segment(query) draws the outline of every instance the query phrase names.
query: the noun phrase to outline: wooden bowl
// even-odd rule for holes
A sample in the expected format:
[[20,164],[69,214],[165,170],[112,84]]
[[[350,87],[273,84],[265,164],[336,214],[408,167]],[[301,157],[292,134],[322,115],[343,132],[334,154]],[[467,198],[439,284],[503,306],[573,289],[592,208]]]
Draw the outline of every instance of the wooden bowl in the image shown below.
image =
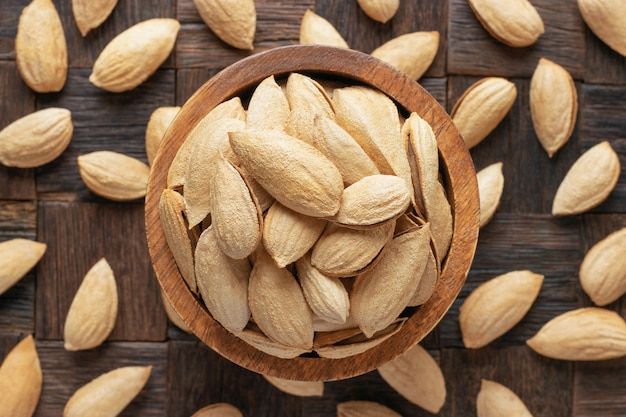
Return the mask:
[[[423,339],[439,322],[452,304],[464,283],[474,255],[478,237],[479,211],[478,191],[474,166],[468,150],[448,115],[435,99],[418,84],[387,64],[357,51],[319,46],[288,46],[257,54],[239,61],[220,72],[203,85],[185,104],[166,134],[154,162],[145,201],[145,219],[149,251],[157,277],[164,292],[174,308],[198,338],[227,359],[252,371],[281,378],[312,381],[345,379],[371,371],[408,350]],[[299,357],[292,359],[282,359],[263,353],[227,331],[213,319],[201,302],[185,285],[169,249],[159,218],[159,198],[166,185],[168,169],[178,149],[198,121],[219,103],[237,95],[248,95],[259,82],[271,75],[280,76],[291,72],[300,72],[330,80],[334,79],[368,85],[385,93],[407,111],[416,112],[430,124],[437,136],[442,163],[441,168],[454,216],[453,239],[438,284],[432,297],[409,317],[400,331],[379,345],[363,353],[343,359],[329,359],[314,357]]]

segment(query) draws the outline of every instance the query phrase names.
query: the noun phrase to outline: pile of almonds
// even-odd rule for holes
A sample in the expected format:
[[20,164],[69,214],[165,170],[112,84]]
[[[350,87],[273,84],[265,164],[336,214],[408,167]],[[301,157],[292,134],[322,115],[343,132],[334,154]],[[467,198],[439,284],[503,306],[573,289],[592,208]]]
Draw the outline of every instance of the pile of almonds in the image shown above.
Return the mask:
[[245,109],[239,96],[221,103],[201,119],[182,144],[168,170],[168,186],[161,195],[159,210],[166,239],[189,290],[201,297],[209,312],[225,329],[268,354],[289,359],[314,350],[321,357],[340,358],[358,354],[381,342],[402,328],[404,308],[422,305],[432,295],[452,238],[453,217],[440,176],[437,140],[429,124],[413,112],[405,121],[396,104],[383,93],[365,86],[329,86],[300,73],[291,73],[280,85],[272,75],[256,86]]

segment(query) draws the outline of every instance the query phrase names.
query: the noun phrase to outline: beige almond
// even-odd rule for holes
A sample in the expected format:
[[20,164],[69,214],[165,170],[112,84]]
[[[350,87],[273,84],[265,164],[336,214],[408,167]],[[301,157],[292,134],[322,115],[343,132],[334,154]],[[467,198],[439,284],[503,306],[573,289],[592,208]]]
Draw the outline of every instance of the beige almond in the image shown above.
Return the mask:
[[302,397],[319,397],[323,396],[324,384],[322,381],[301,381],[279,378],[267,375],[262,375],[268,382],[281,391],[291,395]]
[[504,178],[502,170],[503,162],[496,162],[480,170],[477,174],[477,178],[479,194],[480,208],[480,216],[479,227],[483,227],[490,222],[498,208],[499,207],[504,187]]
[[172,51],[181,25],[177,20],[168,18],[154,18],[135,24],[119,34],[108,43],[96,59],[89,81],[96,86],[110,92],[122,92],[134,89],[150,77],[161,65],[165,61]]
[[42,387],[42,372],[38,355],[32,334],[28,335],[13,348],[4,359],[0,367],[0,411],[3,416],[20,417],[30,417],[34,414],[40,398]]
[[296,262],[297,273],[302,290],[306,300],[314,313],[319,317],[328,322],[339,323],[345,323],[349,312],[349,297],[348,292],[339,278],[327,276],[311,265],[310,255],[305,255]]
[[162,193],[159,202],[159,214],[160,220],[168,246],[177,265],[181,275],[192,292],[196,293],[198,292],[194,269],[194,248],[188,232],[187,224],[184,212],[184,204],[182,195],[175,191],[170,189],[165,189]]
[[204,407],[196,411],[191,417],[244,417],[240,410],[236,407],[228,403],[215,403]]
[[544,26],[542,18],[529,0],[511,0],[507,2],[503,2],[496,0],[469,0],[469,4],[472,10],[483,27],[497,40],[507,45],[514,47],[526,47],[534,44],[537,40],[544,32]]
[[187,164],[184,179],[184,195],[186,211],[190,228],[194,227],[205,219],[211,210],[211,179],[215,170],[215,162],[218,157],[225,158],[236,166],[238,161],[231,150],[229,140],[229,132],[244,130],[245,122],[236,118],[224,118],[216,120],[209,125],[202,122],[202,128],[195,128],[185,141],[190,143],[190,153],[187,158]]
[[440,36],[438,31],[420,31],[401,35],[386,42],[371,52],[371,56],[379,59],[395,67],[411,78],[417,80],[421,78],[431,65],[437,54],[439,48]]
[[300,348],[288,346],[274,341],[262,333],[248,329],[245,329],[237,336],[241,339],[258,350],[270,355],[283,359],[292,359],[306,353],[310,352],[312,348]]
[[151,115],[147,125],[145,136],[146,153],[148,162],[151,166],[157,153],[157,151],[166,131],[180,110],[180,107],[175,106],[173,107],[158,107]]
[[183,320],[178,313],[174,308],[163,291],[161,289],[161,297],[164,308],[167,316],[170,321],[177,327],[181,330],[187,333],[193,333],[189,327]]
[[[443,374],[438,364],[426,350],[419,343],[395,359],[380,366],[378,372],[386,382],[407,400],[433,414],[437,414],[444,405],[446,397],[446,388]],[[419,375],[420,380],[417,384],[415,376]]]
[[138,395],[145,385],[150,375],[152,366],[128,366],[115,369],[99,376],[77,390],[69,399],[64,409],[63,417],[82,417],[88,415],[106,417],[115,417]]
[[27,239],[20,238],[16,238],[0,242],[0,296],[25,276],[39,261],[43,256],[47,248],[47,244]]
[[274,202],[265,215],[262,238],[264,247],[279,267],[285,267],[302,257],[316,242],[324,230],[326,225],[326,221],[322,219],[308,216],[298,213],[284,206],[278,202]]
[[385,23],[392,19],[396,13],[400,4],[400,0],[357,0],[360,7],[367,16],[376,21],[383,23]]
[[262,130],[274,130],[285,131],[285,126],[290,113],[290,107],[286,96],[281,87],[277,84],[273,75],[261,81],[255,89],[250,99],[247,110],[246,126],[250,128]]
[[575,126],[578,108],[577,90],[572,77],[566,69],[556,63],[545,58],[541,58],[532,76],[530,88],[530,104],[532,120],[535,132],[539,141],[550,158],[569,140]]
[[401,417],[400,414],[379,403],[371,401],[348,401],[337,404],[337,417]]
[[356,323],[353,320],[349,314],[345,322],[340,324],[327,322],[316,316],[313,317],[314,323],[314,329],[316,333],[316,338],[322,334],[330,332],[340,331],[357,327]]
[[135,158],[120,153],[109,151],[97,151],[77,157],[80,176],[87,187],[94,193],[107,199],[119,201],[127,201],[142,198],[146,195],[146,189],[151,168],[145,163]]
[[613,311],[595,307],[586,307],[564,313],[554,318],[548,322],[530,339],[525,343],[538,353],[549,358],[574,361],[590,361],[610,359],[626,356],[626,323],[620,315]]
[[60,16],[51,0],[34,0],[23,9],[19,19],[15,41],[15,58],[18,71],[26,84],[33,90],[40,93],[57,92],[62,89],[66,81],[68,68],[67,45]]
[[584,152],[569,169],[559,186],[554,197],[552,209],[552,215],[559,216],[578,214],[585,212],[597,206],[606,200],[617,184],[621,171],[621,167],[619,157],[608,141],[603,141]]
[[234,97],[218,105],[206,114],[196,125],[179,148],[168,170],[167,187],[173,189],[184,187],[185,181],[185,176],[188,164],[189,158],[196,143],[199,139],[192,138],[204,137],[213,131],[213,126],[215,122],[221,119],[238,119],[244,121],[246,120],[246,112],[239,97]]
[[246,50],[252,50],[256,27],[256,10],[254,0],[194,0],[194,3],[202,19],[213,32],[224,42],[236,48]]
[[118,0],[72,0],[72,12],[78,28],[82,36],[85,37],[89,31],[98,27],[107,19],[117,4]]
[[408,307],[413,307],[421,305],[427,302],[433,294],[441,274],[440,264],[437,260],[432,243],[431,245],[431,249],[426,266],[416,290],[412,297],[407,304]]
[[248,302],[248,287],[251,268],[248,259],[234,259],[227,256],[220,247],[214,225],[210,225],[201,235],[195,250],[195,274],[199,291],[204,303],[215,320],[230,332],[238,336],[248,323],[251,314]]
[[305,75],[294,72],[289,75],[286,83],[285,92],[291,111],[302,112],[315,116],[320,115],[334,119],[335,115],[332,101],[322,86],[315,80]]
[[351,337],[342,339],[340,343],[329,345],[321,345],[315,347],[315,352],[321,357],[331,359],[342,359],[363,353],[383,343],[401,330],[407,318],[398,318],[385,328],[375,333],[370,337],[366,336],[360,331]]
[[250,309],[255,322],[259,327],[270,339],[287,346],[305,350],[312,348],[314,333],[312,315],[299,284],[289,270],[277,267],[269,255],[260,249],[256,254],[256,260],[250,276],[248,294]]
[[582,287],[596,305],[603,306],[612,303],[626,293],[626,228],[623,228],[610,234],[597,243],[586,253],[580,267],[579,276]]
[[410,204],[411,194],[403,178],[392,175],[384,175],[380,174],[365,177],[344,189],[341,199],[341,204],[336,214],[329,219],[341,225],[351,227],[365,227],[375,225],[396,218],[404,212]]
[[318,217],[332,216],[338,211],[343,190],[343,183],[340,171],[319,151],[312,146],[293,137],[277,131],[248,130],[229,133],[231,147],[243,165],[267,191],[286,207],[303,214]]
[[301,21],[299,40],[300,44],[307,45],[324,45],[337,47],[346,49],[350,47],[345,40],[333,25],[329,21],[315,13],[309,9],[307,9]]
[[620,0],[578,0],[578,8],[585,22],[596,36],[611,48],[623,56],[626,56],[626,38],[625,33],[626,29],[626,4]]
[[355,229],[344,227],[334,224],[328,226],[313,247],[311,255],[312,265],[327,275],[339,277],[353,276],[363,272],[373,262],[393,236],[395,222],[388,222],[379,226],[363,229]]
[[93,265],[84,277],[73,299],[66,317],[64,328],[64,348],[69,351],[85,350],[94,348],[102,344],[110,334],[115,326],[118,310],[118,292],[114,273],[105,258],[101,259]]
[[217,239],[218,244],[227,256],[236,259],[243,259],[250,255],[256,248],[260,241],[263,228],[263,220],[261,211],[248,186],[237,169],[222,156],[218,155],[213,161],[213,169],[212,174],[208,179],[210,184],[209,188],[211,219]]
[[522,401],[512,390],[505,386],[491,380],[481,379],[481,387],[476,399],[477,417],[532,417],[532,415]]
[[70,110],[62,108],[47,108],[22,117],[13,122],[0,131],[0,163],[6,166],[24,168],[31,168],[40,166],[52,161],[61,155],[70,143],[73,133],[73,127]]
[[403,234],[391,240],[378,263],[371,269],[357,276],[354,284],[350,293],[350,314],[366,336],[370,337],[377,331],[386,327],[395,320],[407,305],[418,285],[427,262],[430,251],[430,228],[428,223],[419,229]]
[[500,275],[485,282],[471,292],[459,309],[459,322],[465,348],[482,348],[504,334],[520,322],[529,310],[539,294],[545,276],[526,270],[519,270]]
[[517,96],[517,89],[514,83],[499,77],[486,77],[471,85],[458,100],[451,113],[452,119],[469,149],[477,145],[495,129],[509,112],[514,103]]

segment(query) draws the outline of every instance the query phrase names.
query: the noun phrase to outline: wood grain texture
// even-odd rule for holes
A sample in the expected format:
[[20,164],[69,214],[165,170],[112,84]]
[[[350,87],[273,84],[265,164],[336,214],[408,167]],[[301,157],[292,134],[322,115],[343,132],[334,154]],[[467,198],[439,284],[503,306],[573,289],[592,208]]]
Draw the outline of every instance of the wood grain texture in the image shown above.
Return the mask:
[[38,338],[58,340],[63,338],[63,328],[66,315],[74,295],[87,271],[101,258],[105,257],[113,270],[118,287],[119,300],[118,317],[113,331],[108,340],[139,341],[165,341],[167,323],[158,288],[148,256],[143,225],[143,208],[141,204],[106,204],[51,202],[42,202],[39,207],[38,224],[39,240],[48,244],[47,254],[37,268],[37,304],[36,333]]
[[25,7],[29,4],[29,0],[4,0],[0,9],[0,60],[15,60],[15,55],[14,40],[16,35],[19,17],[24,7]]
[[603,84],[622,85],[626,84],[626,58],[614,51],[605,44],[586,26],[586,60],[585,64],[587,69],[584,82],[592,84]]
[[626,372],[626,357],[607,361],[595,362],[581,362],[575,364],[574,392],[572,417],[612,416],[616,417],[626,415],[626,384],[614,381],[622,381]]

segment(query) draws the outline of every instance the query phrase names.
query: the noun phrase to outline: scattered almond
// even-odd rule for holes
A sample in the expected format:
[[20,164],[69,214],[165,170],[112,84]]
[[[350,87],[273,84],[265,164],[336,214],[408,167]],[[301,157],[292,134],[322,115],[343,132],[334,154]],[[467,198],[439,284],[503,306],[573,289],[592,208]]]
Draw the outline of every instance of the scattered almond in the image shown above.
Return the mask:
[[489,380],[481,379],[481,388],[476,399],[477,417],[532,417],[532,415],[518,396],[511,390],[503,385]]
[[98,151],[82,155],[77,158],[80,175],[87,188],[97,195],[111,200],[124,201],[139,199],[145,196],[150,171],[150,167],[142,161],[120,153],[108,151]]
[[204,407],[195,412],[191,417],[243,417],[243,415],[239,409],[232,405],[228,403],[216,403]]
[[39,261],[43,256],[47,248],[47,244],[43,243],[21,238],[16,238],[0,242],[0,296],[25,276]]
[[158,107],[151,115],[147,125],[145,137],[146,151],[147,159],[149,165],[152,165],[154,159],[157,153],[157,151],[167,129],[180,110],[180,107],[176,106],[177,107]]
[[191,329],[189,327],[182,319],[171,304],[164,292],[161,289],[161,297],[164,308],[169,320],[177,327],[181,330],[187,333],[191,333]]
[[401,415],[387,407],[378,403],[370,401],[348,401],[337,404],[337,417],[401,417]]
[[584,152],[570,168],[558,188],[554,197],[552,209],[552,215],[559,216],[578,214],[585,212],[605,201],[613,190],[617,183],[621,172],[621,167],[618,155],[613,149],[608,141],[603,141]]
[[306,397],[320,397],[323,395],[324,383],[320,381],[302,381],[290,380],[264,375],[263,376],[268,382],[281,391],[295,396]]
[[73,299],[66,317],[64,328],[64,348],[69,351],[85,350],[94,348],[102,344],[110,334],[114,327],[116,321],[118,309],[118,295],[116,282],[113,271],[104,257],[91,267],[85,276]]
[[213,32],[224,42],[236,48],[246,50],[252,50],[256,27],[256,12],[254,0],[194,0],[194,3],[202,19]]
[[500,204],[501,199],[504,187],[504,178],[502,170],[503,162],[497,162],[484,168],[477,173],[477,177],[480,203],[480,218],[479,225],[481,228],[491,221]]
[[388,22],[396,13],[399,7],[400,0],[357,0],[360,7],[367,16],[376,21],[383,23]]
[[315,13],[309,9],[307,9],[301,21],[299,40],[300,44],[307,45],[312,45],[316,44],[332,46],[342,48],[349,48],[348,44],[333,25],[329,21]]
[[15,58],[18,71],[26,84],[33,90],[40,93],[57,92],[62,89],[66,81],[68,68],[67,45],[60,16],[51,0],[34,0],[24,8],[19,19],[15,41]]
[[371,52],[371,56],[379,59],[395,67],[414,80],[419,80],[431,65],[437,54],[439,47],[440,36],[438,31],[421,31],[401,35],[390,40],[380,46]]
[[178,20],[165,18],[154,18],[135,24],[119,34],[108,43],[95,61],[89,81],[96,86],[110,92],[122,92],[134,89],[150,77],[167,58],[173,49],[180,26]]
[[0,131],[0,163],[6,166],[25,168],[31,168],[40,166],[50,162],[60,156],[70,143],[73,133],[73,127],[70,110],[62,108],[47,108],[22,117],[13,122]]
[[620,0],[578,0],[578,7],[585,22],[596,36],[611,48],[623,56],[626,56],[626,38],[625,33],[626,29],[626,4]]
[[0,366],[0,411],[3,416],[20,417],[31,417],[35,412],[40,398],[42,387],[42,372],[38,355],[34,341],[33,336],[29,335],[16,345],[7,355]]
[[526,47],[534,44],[537,40],[544,32],[544,26],[542,18],[529,0],[515,0],[504,2],[493,0],[469,0],[469,5],[483,27],[497,40],[507,45],[514,47]]
[[117,4],[118,0],[72,0],[72,11],[78,28],[82,36],[85,37],[89,31],[98,27],[107,19]]

